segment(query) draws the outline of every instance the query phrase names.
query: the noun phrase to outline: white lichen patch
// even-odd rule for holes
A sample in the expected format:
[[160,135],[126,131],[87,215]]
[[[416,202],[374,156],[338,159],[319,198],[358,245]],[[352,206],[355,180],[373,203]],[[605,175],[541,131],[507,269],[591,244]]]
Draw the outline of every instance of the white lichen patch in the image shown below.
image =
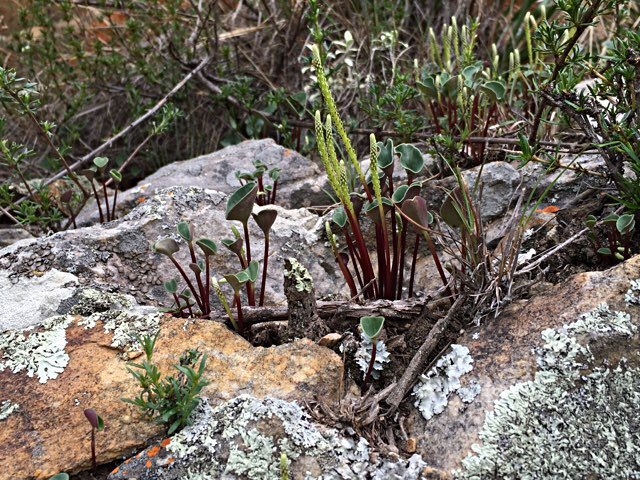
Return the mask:
[[76,302],[69,310],[69,314],[52,316],[38,326],[19,330],[7,330],[0,333],[0,371],[9,370],[14,373],[24,372],[30,377],[37,377],[41,384],[56,378],[63,372],[69,361],[69,356],[66,352],[66,329],[75,321],[86,328],[94,328],[98,321],[102,322],[104,330],[112,334],[112,347],[124,349],[139,349],[137,338],[146,335],[154,335],[158,330],[162,314],[154,308],[138,306],[132,297],[86,289],[77,294]]
[[629,368],[623,358],[614,369],[606,364],[595,366],[595,359],[587,343],[580,343],[581,336],[585,335],[590,339],[600,336],[632,336],[638,331],[627,313],[611,311],[605,303],[572,323],[557,329],[548,329],[542,332],[544,346],[537,350],[539,370],[532,381],[518,383],[502,393],[495,403],[493,411],[488,413],[479,437],[483,444],[473,446],[475,454],[463,459],[463,469],[455,473],[455,477],[461,479],[499,478],[504,479],[605,478],[617,479],[640,478],[640,420],[637,413],[640,408],[640,369]]
[[8,400],[4,400],[0,405],[0,421],[7,419],[11,414],[19,410],[19,405]]
[[[366,375],[371,358],[372,350],[372,344],[371,339],[361,332],[361,341],[360,346],[356,352],[355,359],[364,375]],[[382,340],[378,340],[376,344],[376,355],[371,376],[375,379],[379,378],[380,374],[384,367],[384,364],[390,362],[390,354],[386,348],[386,344]]]
[[0,371],[7,369],[15,373],[24,371],[29,377],[36,376],[40,383],[45,383],[50,379],[55,379],[64,369],[68,363],[69,357],[65,351],[66,341],[66,329],[73,319],[68,316],[55,316],[44,322],[41,331],[34,331],[33,328],[22,330],[10,330],[0,333]]
[[640,279],[635,279],[637,280],[632,280],[629,288],[625,294],[625,302],[629,305],[640,305]]
[[471,380],[467,386],[459,388],[456,393],[459,397],[464,403],[470,403],[480,394],[481,390],[481,385],[475,380]]
[[295,403],[272,398],[257,399],[244,394],[213,409],[206,400],[202,400],[192,416],[193,423],[174,436],[167,448],[176,458],[175,462],[160,468],[148,477],[160,480],[196,479],[205,480],[250,478],[254,480],[271,480],[280,478],[280,460],[282,453],[286,455],[292,472],[296,472],[293,478],[303,478],[307,480],[356,480],[362,478],[381,480],[393,479],[418,480],[425,464],[419,455],[415,455],[407,461],[401,460],[393,462],[372,458],[370,446],[364,438],[342,436],[335,430],[314,424],[306,413]]
[[0,331],[11,329],[17,330],[27,328],[31,326],[38,325],[48,318],[56,314],[57,309],[61,302],[72,296],[78,283],[78,278],[72,274],[52,269],[43,274],[26,277],[11,278],[8,270],[0,272],[0,304],[2,308],[0,312]]
[[149,307],[140,307],[132,296],[98,291],[94,289],[86,289],[78,294],[78,302],[70,309],[70,314],[83,316],[77,323],[87,328],[94,328],[99,321],[103,324],[104,331],[112,334],[112,340],[111,347],[123,349],[139,349],[140,345],[137,338],[157,333],[162,315],[157,309]]
[[434,366],[425,374],[421,375],[419,381],[413,389],[413,394],[417,399],[414,404],[418,408],[425,419],[429,420],[435,415],[443,412],[448,403],[449,396],[461,387],[461,377],[472,370],[473,360],[467,347],[460,345],[452,344],[450,353],[441,357]]

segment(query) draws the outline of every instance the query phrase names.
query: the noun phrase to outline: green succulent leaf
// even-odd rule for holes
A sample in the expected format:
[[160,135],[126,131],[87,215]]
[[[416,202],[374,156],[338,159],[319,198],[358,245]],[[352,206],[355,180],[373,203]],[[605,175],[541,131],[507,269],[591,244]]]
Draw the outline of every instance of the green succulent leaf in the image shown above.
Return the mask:
[[593,228],[597,222],[597,218],[593,215],[588,215],[585,221],[585,225],[589,228]]
[[205,238],[201,238],[195,242],[200,248],[203,252],[206,257],[215,255],[217,252],[217,246],[215,242],[209,239]]
[[493,81],[488,81],[481,86],[480,89],[483,93],[487,94],[493,101],[500,101],[504,98],[506,91],[506,87],[503,82],[499,81],[491,80]]
[[634,230],[635,224],[635,219],[633,214],[623,214],[617,219],[616,224],[616,228],[620,234],[626,234]]
[[240,255],[243,249],[243,239],[241,238],[238,238],[234,239],[224,239],[221,241],[224,246],[231,251],[237,255]]
[[393,204],[401,205],[405,200],[409,200],[419,194],[422,186],[420,182],[414,182],[410,185],[400,185],[394,192],[392,196],[391,200]]
[[166,238],[158,241],[154,243],[153,250],[156,252],[170,257],[178,251],[179,251],[179,246],[176,241],[170,238]]
[[253,219],[260,228],[266,235],[271,229],[278,215],[278,211],[274,208],[270,206],[265,206],[260,208],[257,212],[252,214]]
[[420,93],[429,99],[437,99],[438,95],[438,91],[435,84],[433,77],[428,77],[422,82],[418,81],[417,86]]
[[117,184],[119,184],[122,180],[122,175],[119,171],[115,169],[111,169],[109,172],[109,174],[112,180]]
[[164,282],[164,287],[167,292],[173,294],[177,292],[178,287],[177,282],[174,278],[170,280]]
[[257,183],[253,182],[249,182],[237,190],[228,198],[225,216],[226,220],[236,220],[242,223],[246,223],[251,214],[257,193],[258,189]]
[[378,149],[378,154],[377,163],[380,170],[384,171],[387,176],[391,176],[393,171],[394,159],[394,144],[392,139],[387,139],[385,143],[379,142],[377,143]]
[[106,157],[97,157],[93,159],[93,164],[100,170],[104,170],[104,169],[107,165],[109,161],[110,160]]
[[599,254],[606,255],[610,256],[612,254],[610,248],[606,247],[602,247],[597,250],[598,255]]
[[257,279],[259,267],[259,263],[255,260],[252,260],[246,270],[245,270],[248,276],[250,282],[255,282]]
[[185,241],[190,242],[193,240],[192,231],[192,229],[190,224],[186,222],[181,222],[179,223],[178,223],[176,228],[178,233]]
[[440,210],[440,215],[445,222],[450,226],[456,228],[462,228],[465,224],[464,219],[462,216],[460,196],[460,191],[459,187],[457,187],[452,193],[448,194]]
[[414,222],[425,229],[433,222],[433,217],[427,207],[426,202],[421,196],[417,196],[404,202],[401,209],[404,214]]
[[49,480],[69,480],[70,478],[68,474],[64,472],[61,472],[49,478]]
[[424,159],[419,149],[410,144],[402,144],[397,146],[395,150],[400,156],[400,163],[403,168],[414,175],[420,174],[424,166]]
[[360,325],[364,333],[372,342],[376,340],[380,334],[384,324],[385,318],[381,316],[364,316],[360,318]]
[[[377,199],[373,199],[373,201],[366,204],[365,209],[365,214],[371,218],[376,224],[381,222]],[[393,203],[387,197],[382,197],[383,212],[385,215],[393,207]]]
[[347,222],[348,218],[344,209],[343,206],[338,206],[334,211],[332,215],[332,220],[340,229],[344,228]]
[[280,176],[281,169],[276,167],[274,167],[268,171],[268,174],[271,180],[275,182]]
[[443,93],[450,98],[454,98],[458,92],[458,80],[457,76],[452,76],[443,84],[442,89]]

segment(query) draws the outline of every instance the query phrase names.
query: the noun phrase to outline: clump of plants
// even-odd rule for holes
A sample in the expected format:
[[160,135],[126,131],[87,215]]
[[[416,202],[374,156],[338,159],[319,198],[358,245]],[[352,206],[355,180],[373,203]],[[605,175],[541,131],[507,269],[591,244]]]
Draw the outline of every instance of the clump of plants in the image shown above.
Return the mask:
[[[152,250],[169,258],[175,267],[186,287],[181,290],[176,279],[171,279],[164,284],[166,291],[175,299],[170,311],[178,316],[207,317],[211,314],[211,300],[212,292],[216,294],[235,329],[243,335],[245,329],[241,305],[242,299],[241,292],[245,289],[248,306],[256,306],[255,286],[259,276],[259,263],[252,259],[249,222],[251,218],[264,234],[264,252],[258,306],[264,305],[269,255],[270,232],[277,217],[277,210],[268,204],[253,208],[258,202],[260,185],[254,181],[247,181],[228,198],[225,214],[227,220],[241,222],[244,236],[232,225],[233,239],[224,239],[220,242],[236,256],[240,265],[240,271],[233,273],[223,273],[220,279],[213,277],[211,270],[211,259],[217,252],[216,242],[207,238],[196,239],[194,225],[181,221],[177,226],[178,236],[188,245],[190,275],[175,257],[180,248],[179,243],[171,237],[156,241]],[[235,317],[222,289],[222,284],[228,284],[233,290],[233,306],[237,307]],[[277,175],[273,174],[275,189],[262,191],[270,200],[274,200]],[[199,256],[195,246],[199,247]],[[270,196],[263,192],[271,192]]]
[[145,358],[142,363],[129,362],[127,369],[140,386],[141,391],[137,397],[133,399],[123,398],[122,400],[138,407],[143,414],[159,423],[167,426],[169,435],[189,424],[189,417],[194,408],[198,405],[200,392],[208,383],[203,377],[206,365],[206,357],[193,348],[181,354],[179,363],[173,366],[178,372],[175,376],[171,375],[163,377],[158,367],[153,361],[153,353],[159,334],[154,336],[145,336],[139,340],[145,354]]

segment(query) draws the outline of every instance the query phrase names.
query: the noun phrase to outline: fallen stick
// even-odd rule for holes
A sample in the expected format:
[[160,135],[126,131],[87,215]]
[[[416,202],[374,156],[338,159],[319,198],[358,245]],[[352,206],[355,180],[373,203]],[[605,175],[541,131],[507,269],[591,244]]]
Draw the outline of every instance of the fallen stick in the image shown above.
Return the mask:
[[440,319],[433,327],[425,340],[413,357],[409,365],[400,379],[385,401],[391,407],[385,414],[387,417],[395,411],[414,384],[419,374],[423,371],[441,339],[443,338],[454,318],[459,312],[466,299],[465,295],[460,295],[451,307],[445,316]]

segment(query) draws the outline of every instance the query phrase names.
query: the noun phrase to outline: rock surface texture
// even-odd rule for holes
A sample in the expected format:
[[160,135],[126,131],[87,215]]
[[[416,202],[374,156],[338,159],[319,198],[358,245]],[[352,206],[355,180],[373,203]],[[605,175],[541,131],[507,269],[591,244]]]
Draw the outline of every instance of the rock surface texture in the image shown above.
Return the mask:
[[207,355],[206,379],[211,382],[201,393],[212,406],[245,393],[259,397],[269,395],[288,400],[306,400],[318,395],[335,399],[342,372],[341,360],[332,352],[305,339],[270,349],[256,348],[218,322],[203,320],[186,320],[167,317],[148,307],[138,307],[132,297],[89,290],[78,291],[62,304],[59,315],[49,318],[40,326],[25,331],[7,330],[0,333],[0,456],[3,460],[0,479],[46,479],[60,471],[74,471],[89,468],[91,464],[89,425],[83,414],[84,408],[93,408],[104,418],[106,429],[97,435],[98,462],[107,462],[143,447],[149,438],[161,434],[163,428],[142,417],[134,407],[121,401],[121,397],[134,398],[140,389],[127,370],[127,360],[137,360],[134,335],[152,334],[160,330],[153,358],[163,373],[171,373],[183,351],[194,348]]
[[217,479],[238,480],[280,480],[284,468],[292,480],[312,479],[335,480],[347,479],[400,480],[415,480],[426,478],[423,474],[425,464],[417,454],[407,460],[383,461],[374,456],[366,440],[342,435],[336,430],[324,427],[312,421],[297,404],[269,397],[259,400],[246,394],[214,408],[205,402],[200,405],[194,416],[194,424],[171,438],[149,448],[143,454],[125,462],[109,475],[109,480],[213,480]]
[[[118,197],[119,210],[127,212],[139,201],[154,195],[159,191],[171,187],[198,187],[204,189],[213,189],[229,195],[241,185],[235,175],[236,171],[252,173],[255,169],[252,162],[258,160],[264,163],[268,169],[277,168],[282,169],[277,188],[276,204],[288,208],[299,208],[326,204],[331,202],[323,190],[330,188],[326,179],[318,165],[296,152],[278,145],[271,139],[246,141],[215,152],[191,159],[172,163],[163,167],[143,180],[135,187],[120,193]],[[97,223],[99,217],[94,202],[81,215],[79,219],[80,224]],[[272,182],[265,173],[265,183],[269,186]]]
[[[497,318],[467,331],[458,341],[466,359],[453,360],[437,372],[429,372],[414,391],[420,393],[420,402],[427,388],[433,390],[429,421],[416,410],[408,421],[409,435],[418,438],[418,452],[434,466],[455,472],[457,478],[592,478],[631,478],[640,475],[640,422],[636,413],[640,406],[640,282],[640,260],[638,256],[609,270],[576,275],[560,286],[529,300],[518,301]],[[455,382],[451,381],[451,372],[462,373]]]
[[[221,245],[221,239],[233,237],[230,227],[233,223],[242,230],[239,222],[228,222],[225,218],[226,195],[220,192],[198,188],[175,187],[163,190],[140,204],[126,216],[113,222],[57,233],[48,237],[20,241],[0,251],[0,267],[7,278],[0,281],[17,285],[29,278],[29,282],[36,282],[39,275],[55,270],[76,276],[80,286],[98,286],[113,291],[134,295],[141,304],[170,304],[162,282],[179,276],[168,258],[152,252],[151,247],[158,239],[172,237],[180,243],[181,250],[176,256],[187,268],[188,248],[176,233],[176,226],[180,221],[193,222],[197,237],[209,237],[219,245],[218,253],[211,258],[212,274],[219,278],[223,275],[240,271],[240,266],[236,256]],[[329,248],[325,247],[318,218],[304,209],[291,210],[275,207],[279,212],[270,234],[270,251],[269,270],[265,297],[267,303],[284,302],[283,283],[284,259],[294,257],[310,271],[318,296],[340,293],[336,286],[344,285]],[[251,220],[250,233],[252,240],[253,258],[261,262],[264,236],[261,230]],[[28,298],[18,292],[11,292],[15,298]],[[0,329],[5,321],[2,316],[8,312],[0,312]]]

